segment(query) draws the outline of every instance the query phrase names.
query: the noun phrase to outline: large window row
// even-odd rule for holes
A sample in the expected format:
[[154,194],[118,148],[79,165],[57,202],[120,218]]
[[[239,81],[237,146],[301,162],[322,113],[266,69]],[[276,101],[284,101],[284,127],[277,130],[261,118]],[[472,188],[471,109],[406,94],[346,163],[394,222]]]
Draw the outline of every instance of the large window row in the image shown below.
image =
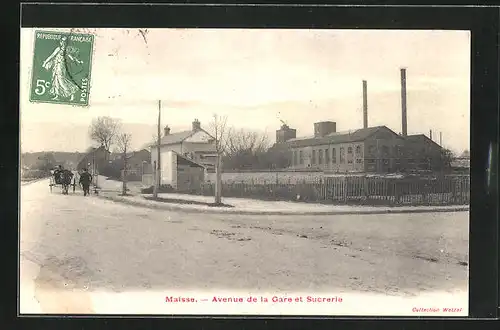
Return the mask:
[[[342,165],[346,163],[352,164],[354,161],[359,164],[363,162],[363,158],[362,147],[359,145],[354,148],[352,147],[329,148],[313,149],[311,155],[311,164],[316,165],[337,164],[338,161]],[[303,150],[294,150],[292,157],[292,165],[302,165],[306,163],[305,158],[305,154]],[[339,157],[337,159],[337,153]]]

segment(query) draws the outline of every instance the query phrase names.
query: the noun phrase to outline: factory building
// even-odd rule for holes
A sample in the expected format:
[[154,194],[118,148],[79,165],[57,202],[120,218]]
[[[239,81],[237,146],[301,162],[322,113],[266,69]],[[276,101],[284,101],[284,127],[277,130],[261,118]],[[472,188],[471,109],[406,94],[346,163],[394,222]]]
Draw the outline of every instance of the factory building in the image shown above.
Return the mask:
[[286,145],[291,149],[291,169],[318,169],[328,172],[368,172],[387,173],[404,171],[427,170],[441,170],[442,164],[441,158],[442,148],[430,138],[422,134],[407,136],[406,95],[406,70],[401,68],[402,104],[402,134],[398,134],[385,126],[368,127],[367,96],[367,83],[363,80],[363,128],[339,132],[337,130],[337,123],[332,121],[325,121],[314,123],[314,136],[296,138],[296,131],[285,124],[276,132],[276,143]]
[[[317,129],[313,137],[290,138],[279,143],[286,143],[291,150],[291,169],[318,169],[328,172],[380,172],[384,173],[397,172],[405,170],[426,170],[439,169],[440,163],[441,147],[424,135],[401,136],[385,126],[370,127],[344,132],[338,132],[334,130],[336,126],[334,122],[322,122],[313,124]],[[282,127],[280,131],[287,130],[289,127]]]

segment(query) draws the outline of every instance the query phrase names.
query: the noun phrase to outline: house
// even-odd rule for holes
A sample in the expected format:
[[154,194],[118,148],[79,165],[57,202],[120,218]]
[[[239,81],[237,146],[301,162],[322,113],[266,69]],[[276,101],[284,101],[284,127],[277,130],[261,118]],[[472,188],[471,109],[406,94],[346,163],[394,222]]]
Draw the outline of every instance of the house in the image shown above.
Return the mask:
[[77,171],[81,171],[83,168],[87,168],[89,171],[94,172],[94,168],[97,173],[98,173],[104,169],[108,165],[111,153],[107,150],[106,150],[104,146],[100,146],[99,148],[91,148],[87,153],[82,156],[78,162]]
[[[217,154],[216,153],[215,138],[202,128],[200,122],[195,119],[192,123],[192,130],[171,133],[168,126],[164,128],[164,135],[160,142],[160,164],[163,172],[163,167],[167,160],[167,155],[170,155],[170,151],[173,151],[177,154],[196,163],[201,165],[209,172],[214,172]],[[157,148],[155,144],[150,145],[151,151],[151,162],[154,168],[156,168],[157,152]]]
[[[161,164],[161,185],[169,185],[178,192],[190,192],[198,190],[204,181],[205,173],[205,167],[202,165],[174,151],[170,150],[162,153]],[[148,179],[156,174],[153,168],[153,173],[150,175],[146,175]],[[148,183],[151,185],[153,181],[152,180]]]
[[435,159],[441,151],[441,147],[423,135],[401,136],[385,126],[370,127],[342,132],[336,132],[336,122],[326,121],[314,123],[314,136],[295,138],[295,131],[283,132],[291,129],[284,124],[277,132],[277,144],[286,144],[291,150],[291,169],[318,169],[328,172],[380,172],[384,173],[415,169],[431,169],[434,163],[431,159]]
[[[141,175],[145,172],[146,164],[150,164],[151,158],[150,152],[146,148],[141,150],[132,152],[127,154],[127,180],[132,181],[141,181]],[[100,172],[106,175],[115,178],[121,178],[121,172],[124,166],[123,154],[114,154],[114,158],[112,154],[111,156],[112,160],[111,161],[106,169],[106,174],[102,171]]]

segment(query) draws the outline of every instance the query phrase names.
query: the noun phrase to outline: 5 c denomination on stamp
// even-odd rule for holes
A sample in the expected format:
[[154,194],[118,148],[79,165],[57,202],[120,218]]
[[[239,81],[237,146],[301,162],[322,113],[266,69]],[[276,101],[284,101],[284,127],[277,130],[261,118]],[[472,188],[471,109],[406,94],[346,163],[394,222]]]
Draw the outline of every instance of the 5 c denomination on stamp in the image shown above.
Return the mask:
[[85,106],[89,105],[89,97],[92,57],[93,51],[94,36],[89,34],[58,32],[35,31],[35,37],[33,57],[32,77],[30,91],[30,101],[42,103],[54,103]]

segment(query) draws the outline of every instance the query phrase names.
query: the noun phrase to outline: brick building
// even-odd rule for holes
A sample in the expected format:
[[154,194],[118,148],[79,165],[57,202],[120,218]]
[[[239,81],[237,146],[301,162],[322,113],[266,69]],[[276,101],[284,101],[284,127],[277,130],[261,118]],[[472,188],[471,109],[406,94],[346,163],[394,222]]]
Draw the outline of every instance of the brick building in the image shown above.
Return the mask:
[[291,169],[320,169],[326,172],[374,172],[385,173],[418,170],[440,170],[441,147],[424,135],[401,136],[385,126],[370,127],[342,132],[336,132],[336,122],[327,121],[314,124],[314,136],[295,138],[295,131],[284,125],[276,133],[278,144],[286,144],[291,150]]

